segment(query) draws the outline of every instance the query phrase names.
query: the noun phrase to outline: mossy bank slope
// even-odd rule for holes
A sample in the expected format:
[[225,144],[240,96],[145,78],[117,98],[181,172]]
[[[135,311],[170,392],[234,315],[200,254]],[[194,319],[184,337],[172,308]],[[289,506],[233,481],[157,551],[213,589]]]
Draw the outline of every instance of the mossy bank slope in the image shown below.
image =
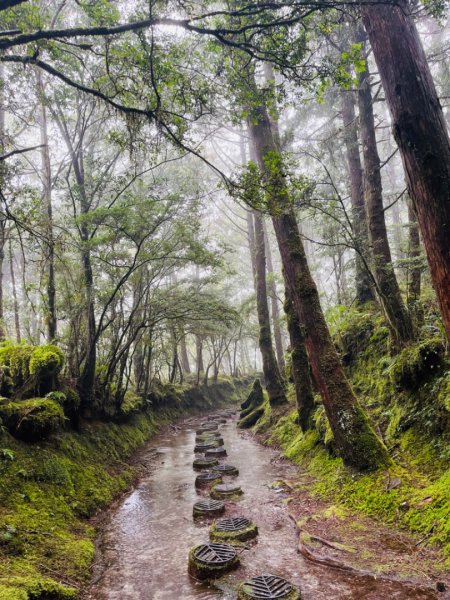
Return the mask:
[[79,589],[89,576],[94,551],[93,540],[96,533],[87,518],[110,503],[114,497],[129,488],[137,473],[136,468],[127,463],[127,459],[163,425],[186,413],[210,409],[238,399],[240,383],[222,382],[207,388],[172,387],[161,389],[146,409],[134,412],[127,416],[124,423],[99,421],[81,422],[78,430],[60,429],[44,441],[27,443],[13,437],[3,427],[0,436],[0,599],[5,600],[53,600],[77,598]]
[[450,366],[444,338],[434,328],[424,328],[424,335],[397,355],[391,356],[389,350],[389,335],[381,317],[370,306],[365,309],[336,311],[331,317],[335,343],[339,349],[350,379],[376,430],[386,443],[393,465],[373,473],[358,473],[346,468],[334,452],[333,437],[319,398],[314,415],[314,428],[304,434],[300,430],[295,409],[294,390],[290,390],[291,405],[281,413],[271,412],[267,401],[264,405],[264,413],[253,428],[262,434],[265,441],[279,446],[287,457],[296,462],[313,475],[312,491],[324,498],[339,502],[385,522],[400,525],[418,534],[423,544],[434,544],[442,548],[446,557],[443,568],[450,568]]

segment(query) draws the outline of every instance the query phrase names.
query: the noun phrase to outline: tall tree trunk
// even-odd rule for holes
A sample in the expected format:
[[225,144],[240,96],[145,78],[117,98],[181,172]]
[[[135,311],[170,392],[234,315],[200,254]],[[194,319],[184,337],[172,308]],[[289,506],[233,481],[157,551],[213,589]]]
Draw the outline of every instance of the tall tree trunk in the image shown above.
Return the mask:
[[262,357],[264,378],[269,400],[271,406],[275,406],[287,402],[282,378],[278,366],[273,348],[267,292],[266,271],[266,263],[265,244],[263,222],[261,215],[255,211],[254,214],[255,236],[256,292],[256,299],[259,328],[259,345]]
[[[134,385],[137,393],[141,393],[144,387],[145,373],[145,360],[144,356],[145,350],[143,339],[143,333],[141,329],[140,333],[133,332],[134,342],[134,348],[132,360],[133,366]],[[132,310],[135,314],[135,318],[138,326],[145,320],[146,309],[142,307],[142,302],[144,291],[144,277],[145,269],[139,273],[137,281],[133,284],[133,303]]]
[[[90,248],[90,229],[85,219],[83,218],[79,228],[80,236],[80,244],[81,262],[84,282],[85,302],[84,310],[87,330],[85,359],[81,371],[78,384],[83,407],[90,409],[94,402],[95,377],[97,360],[97,352],[96,343],[97,331],[95,315],[95,307],[94,280]],[[55,111],[52,111],[70,154],[76,182],[80,206],[80,213],[83,217],[90,212],[90,204],[86,189],[84,166],[84,157],[83,136],[81,135],[75,148],[66,125]]]
[[[0,219],[0,341],[5,339],[4,306],[4,291],[3,268],[5,255],[6,233],[6,217],[1,210]],[[0,155],[5,154],[5,139],[6,135],[5,114],[5,99],[3,90],[5,82],[4,75],[4,64],[0,62]],[[3,191],[6,165],[4,161],[0,161],[0,191]]]
[[9,237],[9,253],[10,273],[12,289],[15,324],[16,337],[17,343],[21,342],[20,318],[19,311],[19,307],[17,295],[16,281],[15,277],[14,262],[13,263],[14,257],[12,247],[11,237]]
[[180,354],[181,366],[183,373],[190,374],[191,372],[188,353],[187,350],[186,337],[183,331],[180,341]]
[[369,246],[369,241],[367,221],[364,199],[364,190],[363,173],[359,149],[357,119],[355,113],[355,103],[354,92],[344,91],[342,95],[342,116],[344,128],[344,134],[351,191],[352,221],[356,245],[355,266],[356,300],[360,305],[374,300],[373,286],[370,274],[367,267],[367,254]]
[[366,70],[358,75],[359,87],[358,97],[359,103],[359,113],[364,161],[365,197],[373,262],[380,297],[390,328],[394,344],[398,348],[414,338],[412,321],[403,301],[392,263],[391,254],[388,240],[384,213],[381,174],[381,166],[377,146],[370,80],[370,73]]
[[[310,272],[289,195],[287,183],[283,171],[284,167],[278,147],[273,136],[266,106],[261,98],[258,104],[254,103],[248,119],[249,128],[257,156],[259,166],[265,179],[268,207],[271,213],[279,247],[287,286],[292,292],[292,302],[297,315],[305,330],[307,350],[313,373],[319,389],[333,434],[336,449],[345,462],[361,469],[368,468],[376,468],[388,461],[386,450],[371,427],[350,386],[331,338],[320,303],[318,291]],[[254,82],[252,86],[257,94]]]
[[450,141],[444,116],[420,39],[406,0],[400,0],[394,4],[367,5],[362,8],[363,19],[375,57],[393,122],[393,132],[400,151],[405,171],[409,194],[414,204],[429,264],[432,280],[438,299],[446,332],[450,339]]
[[275,350],[279,369],[283,375],[286,367],[285,366],[284,354],[280,321],[280,314],[276,286],[275,275],[273,265],[271,249],[265,221],[263,220],[264,236],[267,258],[267,273],[269,278],[268,285],[268,293],[270,300],[272,320],[274,334]]
[[298,413],[298,422],[301,428],[304,432],[312,428],[313,424],[312,417],[315,406],[314,401],[314,395],[312,381],[310,371],[310,365],[305,344],[305,336],[296,311],[291,299],[291,294],[286,287],[286,296],[284,305],[284,309],[286,314],[288,330],[290,339],[291,351],[292,375],[296,392],[297,407]]
[[196,334],[195,336],[196,348],[196,360],[197,382],[197,386],[200,382],[200,379],[205,370],[204,368],[203,353],[203,341],[200,335]]
[[408,235],[408,258],[410,262],[408,273],[408,305],[411,312],[414,316],[419,326],[423,321],[423,312],[420,300],[421,290],[421,278],[422,268],[420,261],[421,252],[419,227],[416,214],[410,200],[408,204],[409,230]]
[[251,210],[247,210],[246,213],[247,233],[247,237],[252,270],[254,285],[256,290],[256,273],[255,250],[255,240],[254,223],[253,214]]
[[42,180],[42,190],[44,209],[46,242],[48,253],[46,258],[47,272],[47,337],[49,342],[56,339],[57,331],[56,302],[55,267],[55,245],[53,231],[52,185],[51,174],[51,168],[48,139],[47,116],[45,101],[45,93],[42,78],[41,69],[36,69],[37,84],[37,88],[39,103],[39,111],[38,118],[40,129]]

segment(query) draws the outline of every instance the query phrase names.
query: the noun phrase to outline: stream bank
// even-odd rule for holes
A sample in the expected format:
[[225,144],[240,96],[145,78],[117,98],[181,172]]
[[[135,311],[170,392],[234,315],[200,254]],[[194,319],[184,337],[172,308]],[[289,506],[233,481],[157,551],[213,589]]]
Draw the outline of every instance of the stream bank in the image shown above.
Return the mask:
[[128,461],[161,427],[174,421],[184,414],[192,414],[230,403],[246,390],[246,382],[223,381],[205,388],[171,387],[144,411],[136,412],[121,422],[93,420],[82,422],[78,430],[66,428],[42,442],[28,443],[16,439],[4,430],[0,435],[0,600],[67,600],[77,598],[80,590],[89,578],[93,559],[96,530],[89,518],[131,487],[141,472],[142,466]]
[[[203,419],[193,417],[180,421],[177,428],[169,427],[156,436],[138,456],[147,471],[134,490],[106,515],[98,543],[98,552],[92,584],[83,596],[85,600],[235,600],[237,583],[268,571],[287,579],[300,589],[303,600],[362,599],[430,600],[447,599],[449,593],[435,590],[438,583],[444,584],[441,572],[432,565],[438,557],[433,552],[415,545],[415,540],[395,529],[381,526],[352,514],[343,508],[319,500],[308,493],[309,476],[274,449],[262,446],[251,434],[237,431],[235,419],[220,427],[228,454],[225,461],[240,469],[237,481],[245,492],[240,500],[226,502],[226,517],[244,516],[257,523],[259,534],[256,544],[248,542],[239,550],[241,563],[238,569],[208,585],[194,580],[187,573],[187,558],[190,548],[208,541],[209,520],[193,521],[192,510],[195,501],[209,496],[208,490],[197,490],[194,485],[196,474],[192,467],[195,433]],[[306,559],[297,553],[298,539],[297,531],[291,517],[303,526],[307,523],[318,537],[317,530],[335,546],[326,550],[352,564],[358,573],[321,566]],[[337,537],[346,531],[352,542],[345,539],[341,548]],[[310,545],[311,540],[303,538],[304,543]]]

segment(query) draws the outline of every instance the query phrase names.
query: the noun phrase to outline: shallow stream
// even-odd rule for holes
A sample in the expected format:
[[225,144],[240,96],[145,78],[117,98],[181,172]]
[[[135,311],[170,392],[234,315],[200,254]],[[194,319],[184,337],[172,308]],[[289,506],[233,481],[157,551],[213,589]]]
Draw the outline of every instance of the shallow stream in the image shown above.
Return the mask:
[[239,468],[240,474],[237,480],[245,493],[240,501],[227,503],[226,516],[247,516],[259,526],[258,542],[240,552],[241,567],[209,587],[190,578],[187,571],[187,556],[191,547],[208,541],[208,522],[193,522],[192,506],[201,496],[208,497],[208,491],[197,491],[194,484],[197,473],[192,467],[195,431],[206,417],[185,419],[178,424],[179,428],[169,428],[151,440],[139,459],[147,468],[148,474],[142,478],[136,488],[111,511],[103,525],[93,583],[85,597],[90,600],[232,600],[236,598],[234,588],[237,582],[262,573],[273,573],[289,580],[301,590],[303,600],[353,599],[358,600],[405,599],[422,600],[439,598],[434,592],[416,591],[403,584],[356,576],[344,572],[315,565],[301,558],[297,552],[297,534],[293,523],[288,517],[287,492],[270,484],[279,479],[289,479],[295,476],[297,468],[280,457],[276,451],[261,446],[249,434],[238,432],[235,417],[220,427],[228,454],[225,462]]

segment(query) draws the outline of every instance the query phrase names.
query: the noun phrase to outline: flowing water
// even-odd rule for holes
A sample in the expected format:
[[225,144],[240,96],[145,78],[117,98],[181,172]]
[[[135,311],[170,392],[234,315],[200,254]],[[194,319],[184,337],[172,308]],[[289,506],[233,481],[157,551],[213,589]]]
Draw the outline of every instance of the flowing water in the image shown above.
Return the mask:
[[261,446],[249,435],[238,432],[234,418],[221,427],[228,455],[225,462],[239,468],[240,474],[237,480],[245,493],[239,502],[228,502],[225,516],[243,515],[254,521],[259,527],[258,542],[240,552],[241,567],[211,585],[201,584],[190,578],[187,571],[187,555],[191,547],[208,541],[208,522],[193,522],[192,505],[201,497],[208,497],[208,492],[195,490],[194,481],[197,474],[192,467],[195,430],[205,417],[181,421],[179,429],[169,429],[153,439],[140,457],[141,462],[150,466],[148,473],[137,486],[109,515],[104,525],[99,543],[99,555],[94,574],[94,582],[84,597],[88,600],[232,600],[236,598],[234,590],[237,582],[262,573],[272,573],[288,579],[300,589],[303,600],[353,599],[358,600],[431,600],[442,596],[430,591],[415,590],[400,583],[377,580],[371,577],[359,577],[338,570],[321,567],[304,560],[297,552],[297,534],[294,525],[288,516],[285,493],[272,484],[275,480],[292,478],[298,470],[272,450]]

